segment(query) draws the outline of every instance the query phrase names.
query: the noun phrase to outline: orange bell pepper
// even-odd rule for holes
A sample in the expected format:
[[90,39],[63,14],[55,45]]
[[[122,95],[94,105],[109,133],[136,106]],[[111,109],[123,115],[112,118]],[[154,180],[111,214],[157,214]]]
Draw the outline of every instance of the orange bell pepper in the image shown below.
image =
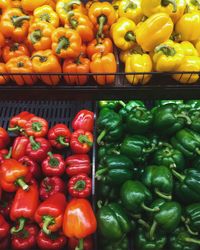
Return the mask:
[[116,73],[117,71],[117,66],[114,54],[113,53],[109,53],[106,55],[101,54],[103,53],[97,53],[92,56],[92,60],[90,64],[90,71],[95,74],[95,73],[98,74],[99,73],[103,75],[95,75],[93,76],[96,81],[99,85],[111,84],[114,83],[115,77],[115,75],[104,75],[101,73]]
[[94,39],[94,30],[93,32],[94,27],[92,23],[89,18],[85,15],[81,13],[77,12],[71,12],[68,14],[68,18],[66,20],[65,28],[71,28],[77,31],[79,34],[83,42],[89,42]]
[[21,8],[22,10],[22,4],[21,0],[11,0],[11,7],[14,8]]
[[27,73],[32,74],[33,74],[33,66],[31,61],[29,57],[27,56],[18,56],[20,57],[13,58],[9,60],[6,64],[6,69],[8,73],[21,74],[23,75],[15,75],[11,76],[11,79],[15,81],[18,85],[25,85],[23,84],[33,85],[36,81],[37,79],[35,75],[26,75]]
[[1,14],[6,10],[10,8],[11,8],[11,0],[0,0],[0,12]]
[[[34,71],[40,74],[41,73],[49,73],[49,72],[57,74],[61,73],[62,71],[60,63],[58,59],[54,54],[53,56],[52,50],[46,50],[44,51],[38,51],[34,53],[31,59],[32,59],[32,62]],[[60,79],[58,75],[42,75],[40,78],[45,84],[50,85],[56,85],[59,83]]]
[[4,63],[0,63],[0,85],[4,85],[9,79],[9,76],[8,75],[4,75],[4,73],[7,73],[5,64]]
[[41,50],[51,49],[52,41],[51,37],[52,33],[54,30],[55,29],[54,26],[49,23],[45,22],[36,22],[31,25],[29,29],[28,41],[32,44],[33,47],[36,51]]
[[1,18],[0,27],[0,29],[3,35],[8,38],[12,38],[13,40],[17,42],[21,42],[25,40],[28,33],[29,23],[30,17],[25,15],[24,14],[20,9],[15,8],[11,8],[11,9],[6,10],[3,14]]
[[[88,79],[88,74],[90,70],[90,60],[86,58],[82,57],[82,55],[81,55],[76,59],[67,59],[64,61],[63,68],[63,73],[71,73],[76,75],[68,75],[68,74],[64,76],[66,83],[70,84],[71,85],[85,85]],[[79,73],[84,74],[86,75],[78,75]]]
[[84,44],[81,45],[81,50],[80,54],[85,57],[86,57],[86,45]]
[[89,9],[94,2],[98,2],[98,0],[90,0],[89,2],[88,0],[85,6],[88,11]]
[[50,0],[32,0],[34,1],[26,0],[21,0],[22,4],[23,11],[24,10],[30,12],[32,12],[37,8],[44,5],[49,5],[54,9],[55,9],[55,5],[54,1]]
[[28,49],[26,45],[24,44],[15,43],[11,43],[7,45],[3,48],[3,51],[2,56],[5,63],[9,61],[12,58],[14,58],[25,55],[26,56],[30,56],[29,50]]
[[61,27],[54,30],[54,32],[52,34],[52,49],[55,55],[56,55],[62,58],[67,58],[67,57],[71,58],[75,58],[79,56],[80,52],[81,42],[82,44],[81,38],[77,31],[76,31],[72,29],[68,29]]
[[94,2],[89,9],[88,14],[89,17],[92,22],[98,31],[97,34],[98,37],[103,37],[103,31],[107,31],[110,27],[116,20],[116,15],[115,11],[113,7],[110,3],[106,2]]
[[4,37],[2,33],[0,31],[0,48],[4,47],[6,42]]
[[105,38],[103,39],[95,39],[90,42],[87,47],[87,54],[90,59],[95,53],[103,53],[103,55],[105,55],[109,53],[113,53],[113,44],[110,38]]

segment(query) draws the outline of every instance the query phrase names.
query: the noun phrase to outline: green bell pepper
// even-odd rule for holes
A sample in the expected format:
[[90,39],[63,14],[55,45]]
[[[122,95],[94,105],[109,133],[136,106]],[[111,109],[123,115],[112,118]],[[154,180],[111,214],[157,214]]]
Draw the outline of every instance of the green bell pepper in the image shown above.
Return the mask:
[[174,231],[169,240],[169,249],[172,250],[199,250],[200,240],[191,237],[191,236],[187,231],[185,228],[181,227],[179,228],[178,228]]
[[198,133],[200,133],[200,121],[199,123],[200,117],[200,107],[199,109],[193,108],[189,110],[188,115],[191,121],[191,125],[188,127]]
[[152,123],[153,117],[151,112],[144,107],[136,107],[130,111],[126,118],[126,125],[129,132],[129,133],[136,134],[145,134],[150,128]]
[[122,206],[116,203],[111,203],[107,205],[102,207],[98,210],[97,217],[98,226],[100,234],[106,238],[106,239],[115,240],[119,240],[126,234],[131,231],[131,227],[132,227],[130,218],[124,210]]
[[116,187],[111,186],[113,185],[109,185],[101,181],[98,181],[97,184],[97,199],[101,201],[102,202],[108,203],[109,202],[118,201],[119,197],[119,189]]
[[177,149],[181,151],[184,155],[186,157],[189,159],[192,159],[199,155],[200,155],[200,135],[197,133],[189,129],[183,129],[179,131],[178,131],[174,137],[171,140],[172,145]]
[[116,143],[112,143],[108,144],[107,143],[104,145],[99,147],[98,150],[98,160],[101,161],[106,155],[117,154],[117,155],[120,154],[120,147],[121,145]]
[[186,226],[188,230],[191,234],[198,235],[198,232],[200,232],[200,203],[194,203],[196,204],[192,204],[186,207],[185,212],[185,217],[184,215],[185,220],[184,221]]
[[137,100],[131,100],[133,101],[129,101],[121,110],[120,108],[119,114],[123,117],[121,118],[126,119],[127,115],[128,117],[129,112],[133,110],[134,108],[139,107],[144,107],[145,109],[145,105],[144,102]]
[[100,244],[100,249],[105,250],[128,250],[129,248],[129,241],[127,237],[126,236],[119,240],[120,241],[114,242],[109,240],[103,239],[101,239]]
[[168,104],[172,104],[183,105],[184,103],[184,101],[182,100],[159,100],[155,101],[155,106],[162,106]]
[[160,250],[164,249],[165,246],[167,242],[167,237],[164,235],[159,233],[155,233],[153,238],[150,238],[149,233],[149,232],[144,229],[145,228],[139,227],[135,236],[135,242],[136,250]]
[[200,169],[200,156],[199,156],[195,158],[191,165],[192,167],[192,168],[196,169]]
[[200,107],[200,100],[188,100],[190,101],[186,101],[186,104],[190,106],[192,108],[199,109]]
[[101,180],[106,183],[120,186],[121,185],[127,180],[133,179],[134,172],[133,171],[133,162],[127,157],[121,154],[122,155],[109,155],[105,157],[101,163],[102,166],[98,168],[97,172],[96,173],[96,179]]
[[146,206],[152,202],[152,194],[142,182],[129,180],[122,185],[120,192],[120,196],[123,204],[125,208],[131,211],[135,214],[140,213],[142,209],[146,210],[147,211],[153,212],[158,210],[157,208],[155,209],[151,209],[150,207]]
[[143,175],[142,182],[149,188],[154,190],[155,194],[157,194],[159,197],[170,200],[172,199],[173,181],[173,177],[171,172],[169,168],[165,166],[157,166],[154,165],[146,167]]
[[126,104],[122,101],[121,100],[113,101],[110,100],[110,101],[103,100],[98,102],[99,106],[100,109],[105,108],[107,108],[115,110],[119,107],[122,106],[124,107]]
[[104,138],[106,141],[113,142],[117,141],[122,137],[123,133],[122,119],[120,115],[112,110],[111,110],[107,108],[103,108],[100,112],[97,121],[97,127],[99,132],[100,130],[100,133],[97,139],[97,142],[99,145]]

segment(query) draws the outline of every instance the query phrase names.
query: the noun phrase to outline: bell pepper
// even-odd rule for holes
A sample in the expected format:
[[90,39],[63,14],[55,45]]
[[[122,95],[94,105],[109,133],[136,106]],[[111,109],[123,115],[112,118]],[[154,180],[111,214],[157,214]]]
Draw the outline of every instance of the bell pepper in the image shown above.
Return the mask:
[[107,31],[116,20],[116,15],[115,11],[113,7],[110,3],[106,2],[94,2],[90,7],[88,11],[88,16],[95,27],[98,31],[97,32],[97,37],[103,37],[103,32]]
[[8,131],[23,131],[24,128],[26,123],[27,123],[27,121],[33,117],[34,117],[34,115],[26,111],[22,111],[24,112],[20,112],[19,114],[12,117],[9,122],[9,126]]
[[195,48],[197,51],[199,56],[200,54],[200,39],[196,41],[195,40],[194,46],[195,44]]
[[4,73],[7,73],[6,66],[4,63],[0,63],[0,85],[2,85],[6,84],[9,80],[9,76],[8,75],[4,75]]
[[11,233],[14,234],[23,231],[25,225],[27,221],[28,220],[32,221],[34,219],[34,215],[39,204],[39,192],[38,187],[36,183],[33,183],[33,184],[29,186],[29,190],[27,191],[21,190],[23,189],[19,189],[16,193],[12,204],[10,213],[10,217],[12,221],[17,221],[18,225],[17,227],[12,227],[11,229]]
[[21,0],[11,0],[11,7],[14,8],[21,8],[22,10],[22,5]]
[[129,249],[129,240],[127,236],[123,236],[123,238],[117,241],[113,242],[112,242],[109,240],[103,238],[102,240],[102,237],[100,243],[99,241],[100,247],[103,250],[125,250]]
[[[36,82],[37,78],[34,74],[33,76],[33,66],[31,61],[29,57],[27,56],[21,56],[10,59],[6,64],[6,69],[8,73],[12,73],[16,74],[11,77],[11,79],[15,81],[18,85],[22,85],[26,84],[28,85],[32,85]],[[17,74],[23,74],[18,76]],[[27,75],[23,75],[24,73],[25,74],[27,74]],[[30,74],[29,76],[28,74]]]
[[[94,246],[92,237],[91,236],[87,236],[89,237],[84,238],[84,242],[83,249],[86,250],[93,250]],[[78,245],[79,242],[78,241],[76,238],[69,238],[68,241],[67,245],[68,249],[69,250],[75,250],[75,249]]]
[[121,138],[123,133],[122,120],[121,116],[117,113],[107,108],[104,108],[100,111],[99,116],[97,122],[97,127],[100,133],[97,139],[97,142],[99,145],[104,138],[104,137],[110,142],[117,141]]
[[[90,70],[90,60],[86,58],[85,58],[80,54],[77,58],[73,59],[65,59],[64,63],[63,64],[63,73],[66,73],[66,75],[64,75],[64,78],[67,84],[72,85],[84,85],[87,83],[88,79],[88,74]],[[71,74],[73,75],[70,75]],[[82,75],[79,75],[80,74]]]
[[12,249],[17,250],[31,249],[36,248],[36,243],[38,232],[39,231],[36,225],[34,225],[30,224],[30,225],[25,226],[24,230],[18,233],[12,235],[11,243],[12,247]]
[[[92,56],[92,57],[90,65],[90,69],[91,73],[94,73],[93,77],[98,84],[101,85],[109,84],[113,84],[115,79],[115,74],[117,71],[117,65],[115,57],[113,53],[109,53],[105,55],[102,54],[104,53],[97,53]],[[109,73],[109,75],[98,75],[99,72],[100,74],[105,73]],[[112,76],[111,73],[114,73]],[[97,75],[95,75],[96,73]]]
[[8,236],[9,232],[10,226],[6,220],[5,220],[4,216],[0,214],[0,240],[1,240],[6,237]]
[[185,56],[199,56],[199,54],[197,50],[192,43],[187,41],[184,41],[180,43],[181,46],[183,50]]
[[90,150],[93,144],[93,136],[91,132],[83,130],[84,129],[79,129],[72,133],[70,143],[70,147],[73,153],[78,154],[87,154]]
[[73,176],[69,179],[68,186],[68,193],[72,196],[70,197],[79,198],[86,198],[90,196],[92,191],[92,182],[91,178],[89,178],[86,174],[80,173],[80,174]]
[[182,100],[158,100],[156,101],[155,102],[155,106],[162,106],[167,104],[171,104],[184,105],[184,101]]
[[182,152],[174,148],[170,145],[168,146],[166,145],[156,151],[155,152],[153,158],[153,163],[157,165],[164,166],[166,166],[170,168],[174,168],[182,171],[185,167],[185,161],[184,156]]
[[65,171],[65,163],[63,158],[62,155],[58,154],[53,154],[50,152],[48,152],[47,157],[42,163],[42,170],[45,176],[62,176]]
[[3,149],[7,147],[10,141],[10,140],[9,136],[7,132],[4,128],[0,127],[0,149]]
[[7,237],[1,240],[0,241],[0,248],[1,250],[5,250],[9,249],[10,245],[10,239],[11,238]]
[[[165,13],[158,13],[151,16],[145,21],[137,26],[136,31],[135,29],[136,39],[137,43],[141,46],[143,50],[148,52],[152,51],[156,48],[155,47],[169,39],[172,33],[173,29],[173,23],[170,17]],[[147,39],[147,37],[151,37],[151,39]]]
[[13,144],[12,149],[12,158],[18,160],[22,157],[25,156],[26,153],[26,149],[29,142],[29,139],[25,136],[18,136],[20,137],[16,137]]
[[25,125],[25,132],[27,136],[34,136],[36,138],[41,137],[45,137],[47,135],[48,131],[48,124],[47,120],[44,119],[40,117],[35,116],[29,120]]
[[97,206],[100,202],[100,204],[105,203],[103,204],[108,204],[110,202],[118,202],[119,198],[119,188],[115,186],[107,184],[101,181],[98,181],[97,184],[97,190],[96,188],[97,194]]
[[58,14],[54,11],[52,7],[48,5],[43,5],[41,6],[36,8],[33,13],[34,18],[34,22],[37,23],[46,22],[50,24],[54,27],[57,28],[59,25],[59,19]]
[[52,233],[51,235],[47,235],[42,231],[40,231],[37,237],[37,245],[38,245],[40,249],[45,250],[61,250],[66,245],[67,241],[66,237],[60,232],[58,233]]
[[15,8],[11,8],[11,9],[6,10],[1,17],[0,27],[3,35],[8,38],[12,38],[14,41],[19,42],[23,42],[27,36],[28,32],[30,16],[25,15],[20,9]]
[[154,55],[153,56],[154,67],[156,71],[161,72],[168,72],[173,71],[180,66],[184,57],[184,51],[179,43],[176,43],[170,40],[167,41],[157,46],[154,51],[155,51]]
[[51,145],[52,146],[58,149],[60,149],[65,148],[69,146],[70,136],[71,138],[71,133],[68,127],[64,124],[56,124],[56,125],[49,129],[48,135],[48,139]]
[[200,108],[200,101],[198,100],[192,99],[194,100],[190,100],[185,102],[187,104],[185,105],[189,105],[193,110],[193,108],[198,109]]
[[22,43],[18,43],[14,42],[16,43],[10,43],[3,48],[2,52],[2,56],[5,63],[9,61],[10,59],[15,58],[19,56],[30,56],[30,53],[26,45]]
[[0,214],[4,216],[3,217],[6,219],[7,219],[11,218],[9,217],[10,215],[10,211],[14,195],[14,193],[10,193],[3,191],[2,192],[2,196],[0,202]]
[[29,188],[25,181],[29,179],[29,169],[17,161],[13,159],[5,159],[3,163],[1,164],[0,173],[0,184],[3,190],[7,192],[14,192],[16,191],[18,186],[22,188],[23,190],[27,191]]
[[29,158],[28,156],[24,156],[20,158],[19,157],[19,162],[23,164],[22,165],[26,166],[29,170],[31,175],[32,175],[33,178],[40,179],[41,177],[41,170],[37,163]]
[[126,106],[122,105],[123,106],[120,110],[119,113],[124,119],[128,116],[129,112],[136,108],[137,107],[141,107],[145,108],[145,106],[144,102],[137,100],[132,100],[125,104],[125,105]]
[[112,143],[107,143],[103,145],[98,147],[98,153],[97,153],[99,161],[101,162],[105,157],[105,156],[115,154],[115,155],[119,155],[120,153],[120,144]]
[[103,55],[107,55],[109,53],[113,53],[113,44],[110,38],[106,38],[102,39],[95,39],[88,43],[87,47],[86,51],[87,49],[87,54],[89,58],[93,58],[91,57],[96,53],[102,53]]
[[197,82],[199,78],[199,74],[198,73],[200,69],[200,61],[199,57],[195,56],[185,56],[181,64],[176,70],[178,72],[198,72],[196,73],[190,74],[192,73],[184,74],[174,74],[173,77],[175,80],[181,82],[179,83],[188,84]]
[[195,41],[199,39],[200,37],[200,32],[198,28],[200,24],[200,13],[198,12],[193,12],[191,13],[187,13],[182,16],[177,23],[175,27],[175,31],[180,35],[180,40],[183,41]]
[[11,1],[9,0],[1,0],[0,3],[0,10],[1,14],[6,10],[11,8]]
[[125,17],[132,20],[133,21],[137,24],[141,21],[142,21],[143,15],[141,7],[141,1],[137,0],[135,1],[124,0],[120,1],[118,10],[119,16],[120,17]]
[[55,232],[59,230],[62,227],[63,217],[66,205],[66,199],[64,194],[60,193],[55,193],[55,194],[51,196],[40,204],[35,213],[35,220],[40,226],[45,234],[49,235],[52,233],[50,232]]
[[173,233],[169,239],[169,245],[170,249],[175,250],[197,250],[199,249],[199,245],[200,243],[199,239],[191,237],[191,236],[184,227],[178,227]]
[[83,129],[84,130],[91,132],[93,132],[94,126],[94,113],[88,110],[80,110],[76,115],[72,121],[72,126],[73,130]]
[[100,109],[104,108],[108,108],[114,110],[114,111],[119,110],[117,109],[121,107],[119,106],[123,106],[124,108],[125,104],[123,101],[120,100],[118,101],[111,100],[113,101],[109,100],[108,101],[106,100],[101,100],[103,101],[99,101],[98,104],[98,105]]
[[116,203],[112,203],[100,208],[98,211],[97,216],[98,228],[100,232],[100,234],[106,238],[107,239],[114,240],[118,240],[122,238],[123,236],[131,231],[131,224],[130,219],[124,210],[122,206]]
[[120,195],[122,202],[123,206],[130,211],[134,212],[135,215],[143,209],[150,212],[155,212],[159,210],[157,207],[153,208],[148,207],[147,205],[152,202],[152,195],[145,185],[141,182],[140,181],[136,181],[128,180],[122,186],[120,191]]
[[30,0],[21,0],[22,4],[22,9],[28,12],[32,12],[37,8],[43,5],[48,4],[51,2],[48,0],[35,0],[35,1],[30,3]]
[[[135,44],[136,40],[136,38],[134,34],[134,31],[136,28],[135,22],[130,19],[125,17],[122,17],[118,19],[116,23],[115,23],[111,26],[111,30],[110,32],[114,42],[117,47],[122,50],[127,50],[133,48]],[[122,0],[121,4],[123,2]]]
[[198,233],[200,230],[199,221],[200,223],[200,203],[195,203],[190,205],[185,208],[184,217],[184,222],[189,233],[193,234],[194,235],[198,235]]
[[52,40],[51,39],[52,32],[53,32],[55,28],[54,27],[52,24],[43,21],[41,22],[35,22],[30,26],[29,31],[28,40],[33,47],[35,51],[42,50],[51,49]]
[[40,198],[41,200],[45,200],[56,193],[65,193],[65,189],[66,189],[64,181],[60,178],[56,176],[52,177],[46,177],[41,181],[40,186]]
[[143,229],[145,228],[139,227],[136,234],[134,240],[135,238],[135,244],[138,250],[145,250],[149,249],[154,250],[163,250],[167,242],[167,238],[164,234],[160,233],[155,233],[153,238],[150,237],[149,234],[148,230]]
[[116,185],[121,186],[125,181],[133,179],[134,175],[133,170],[133,162],[127,157],[121,154],[119,155],[109,155],[105,156],[105,158],[102,162],[102,167],[99,167],[96,173],[96,178],[108,184]]
[[[51,50],[46,50],[44,51],[38,51],[34,53],[31,59],[32,61],[34,71],[38,73],[38,74],[42,73],[42,74],[51,72],[59,74],[62,72],[62,69],[59,61],[57,57],[54,55],[53,54]],[[56,85],[59,83],[60,79],[58,75],[54,75],[50,76],[46,75],[44,75],[40,77],[43,82],[48,85]]]
[[149,188],[154,190],[155,194],[162,198],[170,200],[172,199],[173,181],[173,177],[171,172],[169,168],[165,166],[159,166],[154,165],[146,167],[142,179],[144,184]]
[[67,157],[65,161],[66,167],[66,172],[69,177],[71,177],[80,174],[80,173],[89,175],[91,172],[91,162],[90,157],[86,154],[75,154],[77,155],[72,155]]
[[200,110],[196,108],[192,108],[188,111],[188,115],[191,120],[191,126],[190,124],[189,128],[198,133],[200,132],[200,127],[198,121],[200,114]]
[[93,40],[94,38],[94,28],[92,23],[88,17],[80,12],[73,11],[68,13],[68,16],[65,22],[65,28],[70,28],[76,30],[79,34],[83,42],[89,42]]
[[195,1],[191,0],[186,0],[186,5],[187,3],[186,8],[186,12],[192,12],[200,10],[200,4],[199,0],[193,0]]
[[40,163],[41,162],[46,158],[48,152],[50,151],[51,147],[49,142],[44,138],[37,138],[35,139],[31,136],[29,140],[29,142],[26,149],[26,155],[31,159],[35,161]]
[[[146,73],[150,73],[152,70],[152,62],[151,57],[147,54],[140,54],[138,53],[134,54],[130,54],[127,58],[126,62],[125,63],[125,73],[129,73],[125,75],[128,82],[134,85],[138,84],[139,83],[145,84],[148,83],[151,78],[151,74],[144,74]],[[138,74],[134,75],[134,72],[142,72],[142,74]],[[129,74],[130,73],[132,74]]]
[[187,109],[179,105],[175,104],[166,104],[166,105],[155,108],[153,112],[153,127],[157,133],[162,134],[166,136],[168,135],[172,135],[178,131],[186,126],[191,124],[191,121],[187,113]]
[[[0,166],[2,164],[5,159],[7,159],[11,158],[11,148],[9,151],[6,149],[1,149],[0,152]],[[0,193],[1,194],[1,190]],[[1,195],[0,196],[1,199]]]
[[52,34],[52,49],[55,55],[56,55],[61,58],[75,58],[79,56],[80,55],[81,39],[81,38],[78,32],[72,29],[67,29],[62,27],[58,27],[60,28],[55,29]]

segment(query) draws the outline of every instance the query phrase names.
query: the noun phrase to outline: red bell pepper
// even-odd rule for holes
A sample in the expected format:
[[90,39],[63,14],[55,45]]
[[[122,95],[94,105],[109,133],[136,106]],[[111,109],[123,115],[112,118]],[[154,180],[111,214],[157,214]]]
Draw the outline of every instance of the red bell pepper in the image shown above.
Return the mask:
[[45,233],[48,235],[59,230],[62,227],[63,217],[66,205],[66,199],[64,194],[60,193],[56,193],[41,203],[36,211],[35,216],[35,221],[39,224],[43,231]]
[[93,132],[94,126],[94,113],[88,110],[82,110],[78,112],[72,122],[72,126],[73,130],[75,130],[82,129],[86,131]]
[[32,114],[26,111],[24,111],[15,116],[10,119],[9,126],[8,130],[11,131],[18,132],[18,131],[22,132],[24,129],[25,125],[27,122],[28,121],[33,117],[34,117],[34,114]]
[[35,212],[38,207],[39,203],[39,191],[36,183],[33,183],[33,184],[29,186],[29,190],[27,191],[20,189],[17,191],[12,204],[10,213],[10,217],[12,221],[17,221],[19,224],[18,228],[14,227],[10,230],[12,234],[20,232],[24,229],[25,224],[27,220],[33,220]]
[[45,200],[49,198],[51,196],[57,193],[61,193],[65,194],[65,182],[60,178],[56,176],[52,177],[48,177],[44,178],[40,184],[40,198],[41,200]]
[[83,250],[83,243],[84,245],[83,239],[88,236],[92,234],[96,231],[97,227],[97,224],[95,216],[92,208],[91,205],[88,200],[84,199],[72,199],[67,205],[64,216],[63,225],[63,231],[66,236],[70,238],[74,237],[78,239],[79,239],[79,246],[76,250]]
[[9,248],[10,244],[10,239],[11,238],[7,237],[1,240],[0,241],[0,249],[3,250],[7,250],[11,248]]
[[36,249],[37,236],[39,231],[37,226],[35,225],[30,224],[30,225],[25,226],[24,230],[18,233],[12,235],[11,243],[12,247],[13,250],[21,250]]
[[0,166],[2,164],[5,159],[7,159],[11,158],[11,150],[8,151],[7,149],[1,149],[0,152]]
[[64,124],[57,124],[51,128],[48,133],[48,139],[51,145],[56,148],[59,149],[61,149],[69,146],[69,142],[71,137],[71,133],[68,127]]
[[52,233],[51,235],[46,235],[44,232],[40,231],[37,238],[37,243],[40,249],[45,250],[61,250],[66,245],[67,241],[66,237],[60,232],[56,233]]
[[50,143],[44,138],[37,138],[35,139],[31,136],[28,144],[26,150],[26,155],[32,160],[40,163],[41,162],[47,157],[47,153],[51,150]]
[[7,132],[4,128],[0,127],[0,149],[3,149],[7,147],[10,141],[10,140],[9,136]]
[[81,155],[75,154],[77,155],[72,155],[67,157],[65,161],[66,165],[66,172],[70,177],[81,173],[89,175],[91,172],[91,164],[90,157],[86,154],[79,154]]
[[64,174],[65,170],[65,162],[62,156],[63,155],[57,154],[53,154],[50,152],[48,152],[48,156],[42,163],[42,170],[45,176],[60,176]]
[[91,178],[90,178],[85,174],[80,174],[72,177],[71,178],[68,183],[68,192],[72,197],[77,198],[86,198],[90,196],[91,195],[92,187],[92,182]]
[[7,159],[1,164],[0,173],[0,185],[4,191],[10,192],[14,192],[17,190],[18,186],[22,188],[24,190],[28,190],[29,188],[25,181],[29,181],[30,177],[29,169],[14,159]]
[[40,179],[41,177],[41,172],[40,168],[36,162],[32,160],[27,156],[23,156],[23,157],[19,159],[19,162],[23,164],[22,165],[26,166],[29,170],[32,176],[33,177],[37,179]]
[[3,215],[0,214],[0,240],[1,240],[9,235],[10,226],[6,220],[4,219]]
[[26,149],[29,142],[29,138],[28,138],[25,136],[19,136],[15,138],[12,148],[12,158],[18,160],[22,157],[25,156],[26,152]]
[[26,135],[35,137],[36,138],[41,137],[45,137],[47,135],[48,131],[48,122],[44,119],[36,116],[32,118],[25,124],[25,131]]
[[87,154],[90,150],[93,144],[93,136],[91,132],[85,131],[81,129],[79,129],[72,133],[71,139],[70,142],[70,146],[73,153],[80,154]]
[[[84,238],[84,245],[83,249],[86,250],[93,250],[94,248],[93,240],[91,236],[87,236],[89,237]],[[68,248],[66,249],[71,250],[76,250],[77,245],[78,247],[79,241],[75,238],[69,238],[68,241]]]

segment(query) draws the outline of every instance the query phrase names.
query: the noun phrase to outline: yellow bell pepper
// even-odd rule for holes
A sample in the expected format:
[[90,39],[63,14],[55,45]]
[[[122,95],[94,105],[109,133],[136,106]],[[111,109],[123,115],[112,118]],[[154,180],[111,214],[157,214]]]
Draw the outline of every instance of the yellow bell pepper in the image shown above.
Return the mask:
[[121,2],[121,0],[114,0],[112,3],[113,8],[115,9],[117,18],[119,18],[119,6]]
[[130,50],[122,51],[120,52],[119,57],[121,62],[125,63],[129,55],[130,56],[133,52],[133,50],[132,49],[128,49]]
[[196,56],[185,56],[183,60],[181,65],[175,70],[178,72],[197,72],[197,73],[193,73],[177,74],[173,75],[173,78],[181,83],[185,84],[189,84],[197,82],[199,78],[199,76],[198,72],[200,71],[200,58]]
[[197,50],[192,43],[187,41],[184,41],[180,43],[181,46],[183,50],[185,56],[199,56],[199,54]]
[[195,47],[198,52],[198,53],[200,57],[200,40],[199,40],[195,42]]
[[127,79],[130,84],[136,85],[140,83],[143,84],[147,84],[151,78],[151,74],[133,74],[137,72],[141,72],[144,73],[149,72],[147,73],[152,72],[152,62],[151,57],[147,54],[132,54],[128,56],[126,61],[125,64],[125,72],[128,73],[134,73],[126,76]]
[[200,37],[200,12],[195,11],[197,12],[188,13],[184,14],[179,20],[176,24],[175,28],[175,32],[179,34],[180,36],[181,41],[194,41],[199,39]]
[[134,32],[134,31],[136,27],[135,23],[131,20],[125,17],[122,17],[118,19],[118,21],[111,26],[111,32],[110,30],[111,36],[116,46],[122,50],[127,50],[131,48],[135,45],[136,39]]
[[141,46],[143,50],[149,52],[149,51],[153,51],[155,47],[169,39],[172,33],[173,29],[173,23],[170,17],[165,13],[157,13],[148,18],[147,20],[143,22],[138,24],[135,31],[137,43]]
[[200,0],[186,0],[186,4],[187,8],[186,11],[188,12],[192,12],[200,10]]
[[119,10],[118,8],[119,16],[122,17],[126,17],[134,21],[136,24],[140,22],[142,19],[144,15],[143,15],[141,7],[141,1],[139,0],[122,0],[119,5]]
[[21,0],[22,8],[24,10],[30,12],[32,12],[37,8],[44,5],[49,5],[54,8],[55,8],[55,3],[51,0],[31,0],[33,1],[27,0]]
[[43,21],[47,22],[51,24],[56,28],[59,26],[59,18],[57,14],[52,8],[51,6],[45,5],[40,7],[39,7],[35,9],[33,14],[34,16],[34,20],[35,22],[39,22]]
[[154,67],[157,72],[168,72],[173,71],[180,66],[181,63],[184,57],[184,53],[182,48],[180,44],[178,43],[173,42],[172,40],[169,40],[165,42],[156,47],[154,51],[153,58]]

